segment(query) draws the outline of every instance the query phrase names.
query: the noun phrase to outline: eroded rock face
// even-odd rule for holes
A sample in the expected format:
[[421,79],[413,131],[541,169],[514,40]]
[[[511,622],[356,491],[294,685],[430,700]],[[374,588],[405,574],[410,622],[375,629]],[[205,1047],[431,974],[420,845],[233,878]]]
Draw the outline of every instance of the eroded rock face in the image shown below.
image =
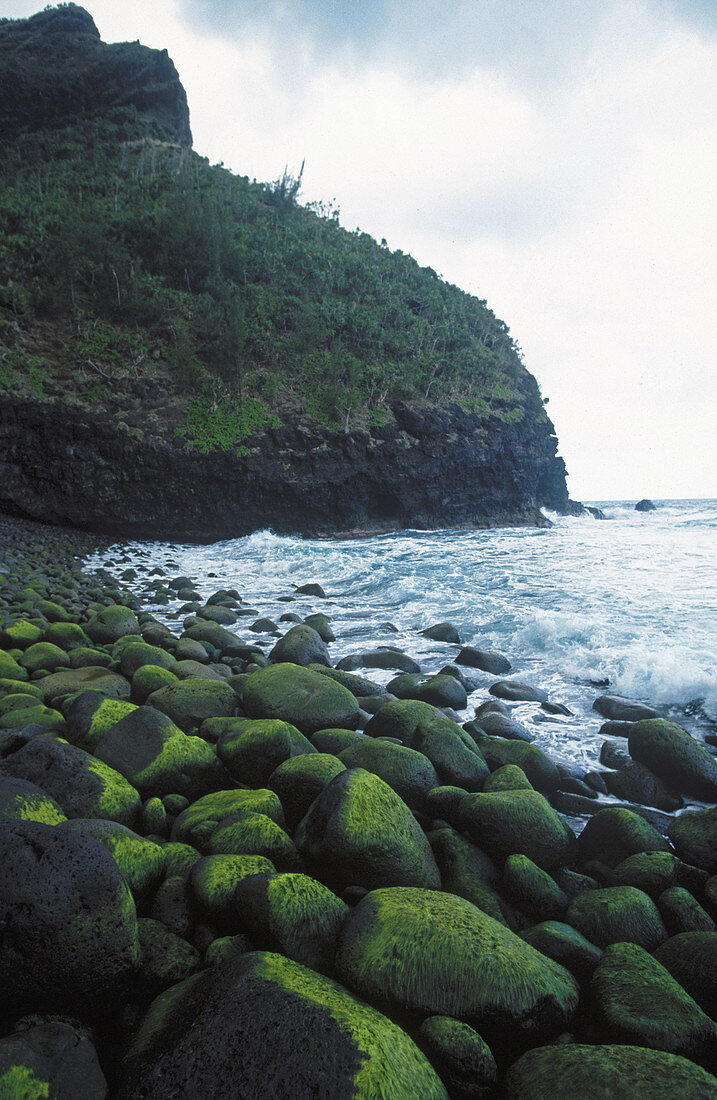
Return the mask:
[[0,135],[10,141],[24,131],[59,126],[78,120],[105,116],[111,109],[133,107],[151,135],[190,148],[192,143],[186,95],[173,64],[166,51],[153,50],[136,43],[104,44],[90,14],[74,3],[43,11],[25,20],[11,20],[0,27],[0,47],[2,51],[2,104],[0,108]]

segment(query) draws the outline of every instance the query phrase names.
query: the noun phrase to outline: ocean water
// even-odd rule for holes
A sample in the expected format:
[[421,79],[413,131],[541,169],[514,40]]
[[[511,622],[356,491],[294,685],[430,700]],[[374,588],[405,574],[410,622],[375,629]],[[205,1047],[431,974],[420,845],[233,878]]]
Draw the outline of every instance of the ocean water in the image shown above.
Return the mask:
[[[554,525],[548,529],[512,528],[472,531],[405,531],[359,540],[282,538],[268,531],[205,546],[136,542],[121,547],[136,566],[172,564],[167,573],[191,575],[204,598],[220,587],[235,587],[250,608],[277,621],[287,610],[303,616],[319,610],[329,616],[337,639],[330,647],[334,663],[346,654],[381,645],[397,646],[418,660],[424,672],[435,672],[457,655],[458,647],[424,639],[418,632],[436,622],[451,621],[464,643],[505,653],[513,665],[509,676],[532,683],[569,708],[570,716],[548,716],[534,703],[517,704],[512,712],[555,760],[583,770],[595,765],[603,738],[597,733],[603,720],[591,707],[598,694],[619,694],[651,705],[695,733],[717,730],[717,501],[711,500],[656,501],[655,513],[635,513],[634,502],[597,502],[607,519],[559,517],[546,512]],[[468,669],[479,683],[462,718],[469,718],[497,677]],[[319,582],[328,594],[327,600],[301,596],[289,604],[278,600],[306,582]],[[231,629],[246,639],[271,646],[276,639],[248,631],[249,616]],[[179,632],[182,622],[168,617],[173,608],[148,608]],[[95,566],[117,557],[116,547],[90,561]],[[395,674],[366,670],[365,675],[385,683]]]

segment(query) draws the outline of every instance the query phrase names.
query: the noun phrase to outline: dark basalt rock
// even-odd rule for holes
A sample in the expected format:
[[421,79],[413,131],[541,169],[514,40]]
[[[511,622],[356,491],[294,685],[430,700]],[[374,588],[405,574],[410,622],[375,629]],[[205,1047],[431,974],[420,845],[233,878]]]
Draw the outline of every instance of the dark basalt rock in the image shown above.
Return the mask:
[[132,119],[134,132],[142,125],[148,135],[186,147],[192,144],[186,96],[168,52],[149,49],[136,42],[111,45],[103,43],[91,15],[78,5],[70,4],[46,10],[24,20],[9,20],[0,25],[0,53],[3,59],[0,74],[0,143],[13,141],[25,131],[59,127],[78,121],[102,117],[119,109]]
[[541,504],[561,512],[568,506],[564,469],[548,425],[526,419],[510,424],[497,420],[482,421],[456,407],[431,411],[431,436],[412,436],[402,430],[400,417],[381,438],[367,432],[346,433],[290,421],[253,438],[250,455],[242,457],[227,451],[200,454],[148,423],[131,434],[118,426],[117,415],[71,407],[57,401],[13,397],[0,397],[0,506],[48,522],[116,534],[204,541],[233,537],[270,526],[276,533],[310,535],[376,530],[545,523],[539,511]]
[[646,497],[636,503],[634,511],[645,513],[648,512],[656,511],[656,507],[652,501]]

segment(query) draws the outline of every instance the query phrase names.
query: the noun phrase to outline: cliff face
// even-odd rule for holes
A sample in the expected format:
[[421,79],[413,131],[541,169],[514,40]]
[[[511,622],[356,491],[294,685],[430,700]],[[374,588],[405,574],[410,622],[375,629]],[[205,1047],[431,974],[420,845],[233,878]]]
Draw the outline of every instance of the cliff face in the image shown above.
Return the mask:
[[524,367],[508,329],[486,306],[400,253],[391,253],[364,234],[344,232],[337,219],[297,205],[282,183],[262,186],[209,165],[192,152],[186,96],[168,54],[133,44],[105,45],[89,13],[71,3],[24,20],[0,21],[0,219],[9,229],[0,280],[0,506],[32,517],[112,534],[203,540],[237,536],[262,527],[310,535],[355,531],[540,522],[539,506],[568,510],[564,465],[536,383]]
[[0,400],[0,506],[36,518],[111,534],[204,541],[239,536],[267,526],[279,533],[318,535],[391,529],[539,523],[539,505],[562,511],[569,506],[563,461],[555,455],[556,438],[528,423],[508,425],[481,421],[455,407],[443,410],[397,407],[392,424],[369,432],[334,432],[296,423],[267,432],[254,441],[249,456],[240,458],[228,453],[199,454],[139,426],[119,426],[117,418],[106,414],[97,416],[53,402]]
[[108,112],[133,110],[152,135],[189,148],[192,143],[186,95],[174,66],[166,51],[151,50],[137,43],[104,44],[89,12],[73,3],[63,7],[45,10],[25,20],[8,20],[0,23],[0,141],[13,141],[24,132],[59,128],[70,123],[106,116]]

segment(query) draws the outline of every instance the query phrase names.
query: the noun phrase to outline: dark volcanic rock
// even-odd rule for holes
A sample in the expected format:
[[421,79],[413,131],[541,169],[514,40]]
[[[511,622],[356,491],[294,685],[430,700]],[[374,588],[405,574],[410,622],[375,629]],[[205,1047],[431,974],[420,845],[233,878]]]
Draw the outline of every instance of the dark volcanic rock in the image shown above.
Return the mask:
[[638,512],[651,512],[656,510],[656,507],[650,499],[644,498],[637,502],[634,510]]
[[317,534],[369,529],[430,528],[451,525],[482,526],[541,522],[539,505],[563,511],[568,505],[564,470],[549,423],[484,421],[457,408],[429,410],[415,436],[402,428],[405,409],[378,435],[360,431],[348,433],[288,422],[253,439],[250,455],[242,457],[225,451],[203,455],[147,424],[132,435],[118,426],[116,415],[14,396],[0,399],[0,505],[51,522],[112,533],[203,541],[232,537],[270,526],[277,533]]
[[9,20],[0,25],[0,53],[2,57],[0,72],[0,142],[13,140],[24,131],[60,127],[77,121],[101,117],[119,108],[129,116],[132,108],[137,112],[132,124],[136,135],[139,122],[149,135],[187,147],[192,144],[186,96],[168,52],[149,49],[136,42],[109,45],[102,42],[92,17],[82,8],[72,3],[40,12],[26,20]]

